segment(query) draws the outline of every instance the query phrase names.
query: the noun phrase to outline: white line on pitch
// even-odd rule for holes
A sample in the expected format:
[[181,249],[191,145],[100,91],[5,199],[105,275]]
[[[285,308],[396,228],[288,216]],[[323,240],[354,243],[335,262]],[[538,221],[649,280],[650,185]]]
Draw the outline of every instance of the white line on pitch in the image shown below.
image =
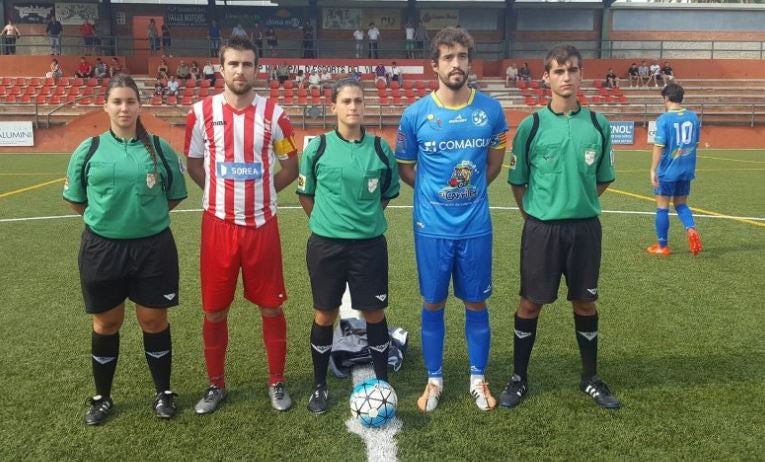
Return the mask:
[[[80,215],[72,214],[67,215],[10,218],[0,219],[0,223],[24,222],[29,221],[50,220],[72,218],[80,218]],[[751,217],[743,216],[721,215],[698,214],[694,213],[694,217],[699,218],[724,219],[740,220],[761,221],[765,222],[765,217]],[[647,215],[655,215],[655,211],[640,211],[618,210],[603,210],[602,213],[607,214]],[[490,209],[497,211],[517,211],[518,207],[491,206]],[[181,209],[171,211],[171,213],[179,213],[202,212],[202,209]],[[412,205],[389,205],[387,209],[401,209],[410,210]],[[299,206],[280,206],[278,210],[304,210]],[[677,215],[672,212],[671,215]]]

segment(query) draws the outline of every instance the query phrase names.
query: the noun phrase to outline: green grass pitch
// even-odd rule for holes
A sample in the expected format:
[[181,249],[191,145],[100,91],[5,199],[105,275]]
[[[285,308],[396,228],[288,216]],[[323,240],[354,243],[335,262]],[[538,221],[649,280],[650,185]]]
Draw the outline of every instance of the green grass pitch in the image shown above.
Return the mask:
[[[670,245],[676,253],[669,258],[654,258],[642,250],[654,240],[648,152],[617,152],[617,180],[602,197],[604,240],[599,306],[601,314],[599,371],[624,404],[616,413],[600,410],[577,389],[580,366],[571,311],[564,298],[544,309],[530,368],[530,395],[519,409],[479,412],[469,396],[462,307],[451,298],[447,309],[446,388],[441,407],[431,415],[418,414],[415,403],[425,383],[419,337],[420,304],[413,252],[410,208],[389,208],[390,286],[389,324],[409,329],[412,338],[403,370],[390,376],[398,395],[403,430],[396,436],[400,460],[756,460],[765,454],[765,325],[763,312],[765,289],[765,153],[756,151],[702,151],[689,205],[709,213],[754,218],[749,220],[696,217],[705,248],[697,259],[690,255],[677,217],[671,217]],[[308,224],[294,193],[294,185],[280,195],[280,221],[288,298],[286,305],[289,335],[288,386],[296,405],[287,414],[271,411],[266,394],[266,369],[258,312],[238,295],[231,312],[227,381],[231,393],[224,407],[211,416],[197,417],[191,408],[207,385],[202,355],[198,254],[200,212],[181,210],[200,208],[200,192],[187,178],[190,196],[171,217],[181,259],[181,306],[171,312],[174,347],[173,387],[179,394],[180,415],[173,421],[159,421],[151,411],[153,388],[145,362],[139,328],[130,310],[122,331],[121,355],[114,385],[115,415],[104,427],[90,428],[82,423],[86,397],[94,392],[90,372],[90,318],[83,313],[76,260],[82,223],[78,217],[10,221],[17,218],[54,217],[71,214],[60,198],[67,155],[2,155],[0,159],[0,368],[2,383],[0,460],[364,460],[364,441],[345,430],[351,382],[330,379],[331,406],[327,414],[317,417],[305,410],[312,378],[308,336],[312,310],[304,256]],[[492,213],[494,228],[494,294],[489,302],[493,334],[488,380],[497,397],[512,370],[512,315],[517,304],[519,236],[522,222],[517,210],[495,209]],[[505,170],[491,188],[491,204],[496,207],[514,207]],[[410,206],[412,192],[407,186],[392,206]],[[48,182],[53,183],[21,192],[16,191]]]

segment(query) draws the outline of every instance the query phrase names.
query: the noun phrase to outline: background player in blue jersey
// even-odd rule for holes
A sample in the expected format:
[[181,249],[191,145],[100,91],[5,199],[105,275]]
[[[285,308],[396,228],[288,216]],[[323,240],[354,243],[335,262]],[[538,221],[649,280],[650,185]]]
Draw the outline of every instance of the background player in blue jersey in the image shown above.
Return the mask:
[[667,256],[671,253],[668,244],[669,218],[669,204],[671,200],[674,205],[678,216],[686,230],[690,250],[694,256],[699,254],[702,249],[701,239],[697,231],[692,213],[687,204],[687,197],[690,192],[690,182],[695,178],[696,148],[699,141],[700,126],[698,117],[694,112],[682,107],[684,91],[680,84],[668,83],[661,92],[667,112],[659,117],[656,122],[656,132],[650,174],[651,181],[656,197],[657,206],[655,223],[657,243],[647,248],[648,253]]
[[502,108],[497,101],[466,86],[474,47],[473,38],[463,29],[449,27],[440,31],[431,42],[432,69],[438,76],[439,88],[406,109],[400,123],[395,156],[399,164],[401,179],[414,188],[414,207],[413,216],[416,254],[420,288],[423,301],[421,334],[423,355],[429,378],[423,394],[418,400],[418,407],[422,412],[435,410],[443,388],[442,367],[445,329],[444,310],[450,282],[453,278],[455,296],[463,300],[466,309],[465,334],[470,365],[470,392],[479,408],[488,412],[497,405],[484,378],[489,352],[491,334],[486,300],[491,294],[492,232],[487,193],[488,186],[499,174],[505,150],[507,126]]

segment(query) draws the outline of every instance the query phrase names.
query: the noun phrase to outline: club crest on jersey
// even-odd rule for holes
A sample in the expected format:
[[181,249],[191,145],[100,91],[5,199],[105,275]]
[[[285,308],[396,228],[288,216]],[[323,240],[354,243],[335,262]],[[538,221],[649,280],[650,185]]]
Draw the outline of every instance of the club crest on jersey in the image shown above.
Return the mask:
[[475,164],[467,160],[463,160],[455,166],[446,187],[442,188],[439,192],[439,197],[443,200],[449,201],[464,200],[473,200],[477,195],[477,188],[471,184],[471,179],[477,171]]
[[595,150],[587,149],[584,153],[584,158],[585,162],[588,166],[592,165],[595,161],[595,158],[596,154]]
[[379,180],[378,178],[371,178],[369,179],[368,180],[367,187],[369,192],[372,193],[376,190],[378,186]]
[[146,180],[146,184],[149,189],[152,189],[156,184],[156,173],[152,172],[148,173],[147,172]]
[[484,110],[478,109],[472,113],[472,120],[474,124],[475,125],[480,127],[486,125],[488,121],[488,117]]

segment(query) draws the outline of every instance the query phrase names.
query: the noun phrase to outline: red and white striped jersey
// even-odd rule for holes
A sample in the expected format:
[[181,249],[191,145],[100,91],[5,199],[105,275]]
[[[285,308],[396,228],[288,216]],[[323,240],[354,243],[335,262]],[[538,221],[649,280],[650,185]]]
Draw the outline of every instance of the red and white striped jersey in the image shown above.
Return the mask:
[[226,103],[223,93],[206,98],[194,104],[188,114],[187,119],[184,154],[190,158],[203,158],[206,176],[203,199],[203,209],[225,221],[239,225],[260,227],[276,214],[277,197],[273,182],[274,170],[277,159],[284,159],[297,154],[292,126],[287,115],[280,106],[271,100],[255,95],[252,105],[242,110],[237,110]]

